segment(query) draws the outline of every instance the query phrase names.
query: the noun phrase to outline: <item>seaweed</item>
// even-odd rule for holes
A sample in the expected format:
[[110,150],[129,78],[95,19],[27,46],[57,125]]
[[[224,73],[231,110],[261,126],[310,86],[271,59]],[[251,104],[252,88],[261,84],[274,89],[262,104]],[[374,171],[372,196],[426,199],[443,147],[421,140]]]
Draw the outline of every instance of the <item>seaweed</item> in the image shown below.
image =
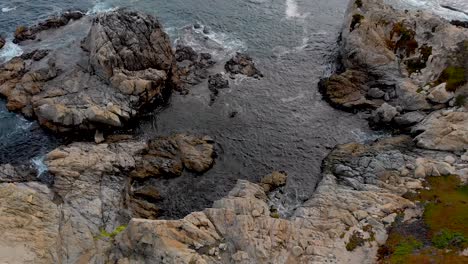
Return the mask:
[[361,22],[364,18],[365,17],[360,14],[354,14],[352,18],[352,19],[350,27],[350,31],[353,31],[356,27],[357,25],[361,23]]

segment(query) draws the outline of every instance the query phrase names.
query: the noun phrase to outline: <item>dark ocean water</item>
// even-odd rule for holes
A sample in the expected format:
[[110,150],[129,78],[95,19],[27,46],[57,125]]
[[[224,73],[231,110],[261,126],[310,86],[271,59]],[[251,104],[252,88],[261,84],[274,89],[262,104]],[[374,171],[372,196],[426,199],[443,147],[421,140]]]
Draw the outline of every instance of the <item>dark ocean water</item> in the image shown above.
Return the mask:
[[[8,37],[18,24],[31,24],[61,10],[80,8],[90,13],[102,12],[117,7],[128,7],[152,14],[159,18],[174,41],[192,45],[198,50],[213,53],[221,66],[235,51],[245,51],[254,57],[258,66],[265,76],[262,80],[239,78],[231,81],[231,87],[222,91],[213,105],[209,105],[210,95],[206,83],[193,87],[188,96],[174,95],[168,107],[146,117],[135,132],[142,138],[181,132],[212,136],[217,141],[219,156],[213,169],[203,175],[184,175],[176,179],[155,181],[165,199],[160,205],[164,210],[164,217],[178,217],[211,205],[212,201],[225,195],[239,178],[256,181],[273,170],[282,170],[289,174],[288,183],[278,205],[282,213],[287,214],[311,195],[320,179],[320,163],[335,144],[371,140],[380,136],[368,128],[367,122],[358,116],[333,109],[323,101],[317,89],[318,80],[333,71],[337,48],[336,44],[347,2],[342,0],[182,0],[163,1],[159,0],[96,1],[82,0],[69,1],[19,0],[8,1],[0,0],[0,7],[6,12],[0,13],[0,30]],[[0,101],[0,163],[24,161],[42,155],[57,145],[57,139],[40,130],[35,123],[27,121],[14,114],[8,113]],[[18,47],[10,44],[0,56],[7,57],[22,51]],[[197,22],[210,29],[208,34],[193,30],[191,26]],[[234,118],[229,117],[232,112],[238,112]]]

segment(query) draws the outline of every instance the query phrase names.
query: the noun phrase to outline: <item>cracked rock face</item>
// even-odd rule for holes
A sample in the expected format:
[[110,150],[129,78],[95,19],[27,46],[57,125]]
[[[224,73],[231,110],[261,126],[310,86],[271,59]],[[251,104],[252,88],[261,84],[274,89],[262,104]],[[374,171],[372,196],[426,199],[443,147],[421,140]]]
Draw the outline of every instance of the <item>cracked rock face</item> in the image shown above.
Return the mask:
[[[334,74],[329,78],[321,82],[321,89],[325,97],[335,106],[347,110],[377,109],[385,103],[398,109],[401,114],[417,111],[433,111],[453,105],[455,98],[465,98],[468,94],[468,68],[466,64],[468,56],[467,44],[468,38],[468,30],[462,27],[458,27],[436,16],[426,12],[397,10],[380,0],[363,0],[359,6],[354,1],[350,1],[342,31],[340,42],[340,53],[343,72]],[[388,119],[383,121],[389,124],[394,120]],[[459,104],[463,105],[463,100],[459,99]]]
[[[14,58],[0,68],[0,93],[8,99],[8,110],[23,112],[26,116],[37,118],[42,125],[55,131],[62,132],[103,128],[121,127],[140,114],[145,107],[164,100],[179,84],[176,62],[169,39],[157,20],[146,14],[122,10],[97,15],[93,20],[88,34],[81,44],[77,43],[48,52],[34,51],[25,56]],[[46,38],[48,32],[42,32]]]
[[[163,166],[172,159],[182,162],[185,169],[198,172],[209,169],[213,162],[212,142],[205,138],[183,135],[176,135],[171,137],[155,139],[147,143],[129,139],[99,144],[79,142],[57,148],[48,154],[45,161],[54,180],[51,187],[35,182],[21,182],[34,180],[25,176],[29,172],[23,168],[6,165],[0,166],[0,231],[3,235],[0,245],[0,263],[106,263],[113,245],[113,235],[108,235],[127,225],[132,218],[146,218],[153,219],[158,216],[158,209],[155,203],[158,199],[171,199],[159,195],[159,191],[148,181],[134,181],[129,175],[141,165],[143,160],[165,160],[161,163],[154,162],[150,165],[157,171],[156,166]],[[157,173],[145,175],[151,178],[168,177],[169,175]]]
[[60,212],[58,206],[52,202],[50,195],[51,193],[46,187],[33,183],[21,184],[7,184],[0,184],[0,230],[2,234],[2,238],[0,242],[0,263],[57,263],[57,252],[58,254],[57,240],[59,233]]
[[442,110],[434,112],[415,127],[413,128],[413,132],[419,134],[415,137],[415,141],[419,147],[429,149],[452,151],[465,151],[468,147],[468,113],[465,109],[455,110],[451,109],[449,110]]
[[[268,191],[279,192],[286,181],[286,175],[278,172],[267,175],[259,185],[241,179],[227,196],[215,202],[211,208],[192,213],[181,220],[151,220],[157,215],[156,200],[171,198],[162,197],[151,181],[142,181],[129,177],[145,159],[154,167],[167,165],[170,158],[183,163],[188,159],[192,160],[186,170],[197,170],[195,164],[208,164],[204,161],[210,153],[207,139],[183,135],[177,135],[172,137],[155,139],[147,143],[134,140],[123,140],[101,144],[87,143],[76,143],[58,148],[48,154],[45,161],[56,180],[51,188],[35,183],[0,184],[0,219],[0,230],[7,239],[0,241],[0,250],[19,252],[26,262],[43,263],[102,263],[108,261],[118,263],[331,263],[374,263],[378,246],[386,242],[386,228],[394,221],[397,211],[415,208],[414,203],[402,197],[405,193],[420,189],[424,177],[466,173],[466,166],[457,156],[447,159],[446,153],[416,149],[410,138],[405,136],[385,139],[369,144],[350,143],[336,147],[323,162],[323,178],[312,196],[297,208],[290,218],[282,219],[269,204]],[[365,245],[348,251],[346,247],[350,239],[357,234],[364,239]],[[161,170],[154,169],[155,173],[146,177],[154,178],[174,176],[161,174]],[[121,230],[108,238],[102,236],[103,230],[109,233]],[[3,260],[8,261],[15,255],[2,253]],[[15,173],[13,168],[4,168],[4,173]]]
[[[439,162],[438,153],[414,151],[410,137],[397,137],[384,140],[368,145],[354,143],[338,146],[324,161],[323,178],[312,197],[296,209],[292,217],[283,220],[273,213],[268,204],[265,182],[278,182],[278,186],[284,183],[284,176],[275,173],[265,178],[261,185],[240,180],[231,192],[224,198],[215,202],[212,207],[200,212],[194,212],[180,220],[154,220],[132,219],[127,229],[116,238],[116,246],[111,254],[111,259],[120,263],[151,263],[155,262],[170,263],[374,263],[378,246],[386,242],[386,229],[393,221],[397,211],[412,208],[416,205],[401,196],[405,193],[422,187],[421,180],[438,169],[439,176],[454,172],[454,167],[446,162]],[[366,246],[358,247],[352,251],[347,251],[346,246],[351,236],[357,232],[366,242]]]

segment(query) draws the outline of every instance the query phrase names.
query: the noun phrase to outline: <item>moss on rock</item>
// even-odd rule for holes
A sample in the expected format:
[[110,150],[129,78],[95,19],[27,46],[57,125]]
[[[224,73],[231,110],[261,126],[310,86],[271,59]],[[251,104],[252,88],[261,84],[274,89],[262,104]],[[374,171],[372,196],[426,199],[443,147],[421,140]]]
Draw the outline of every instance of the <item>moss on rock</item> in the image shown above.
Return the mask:
[[467,81],[468,76],[466,76],[466,71],[464,67],[449,66],[442,72],[440,76],[436,82],[436,84],[444,83],[445,81],[447,91],[452,91],[452,92],[456,91],[457,88],[465,84]]

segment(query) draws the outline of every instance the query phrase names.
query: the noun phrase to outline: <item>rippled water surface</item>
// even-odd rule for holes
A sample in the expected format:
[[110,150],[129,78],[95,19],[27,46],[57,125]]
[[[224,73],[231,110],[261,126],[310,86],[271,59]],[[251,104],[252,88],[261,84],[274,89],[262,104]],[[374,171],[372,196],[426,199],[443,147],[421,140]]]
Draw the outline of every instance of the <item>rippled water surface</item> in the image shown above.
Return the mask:
[[[203,175],[185,175],[176,179],[155,181],[165,199],[160,205],[164,210],[164,217],[177,217],[211,205],[212,201],[225,195],[239,178],[256,181],[273,170],[281,170],[288,173],[289,179],[282,202],[282,212],[287,213],[312,194],[320,176],[321,161],[334,145],[341,143],[370,140],[378,136],[369,130],[366,121],[355,115],[334,110],[323,101],[317,90],[318,78],[331,73],[336,52],[336,41],[347,3],[342,0],[231,0],[113,1],[31,1],[4,1],[0,3],[0,30],[9,37],[17,24],[30,24],[46,17],[52,13],[71,8],[81,8],[91,14],[125,6],[151,13],[159,18],[174,41],[188,43],[200,50],[208,51],[214,54],[220,65],[236,51],[245,51],[254,57],[259,68],[266,76],[262,79],[238,78],[231,81],[231,87],[222,91],[213,105],[208,104],[211,98],[205,82],[193,88],[188,96],[174,95],[169,106],[142,121],[136,132],[143,138],[182,132],[212,136],[217,143],[219,156],[213,169]],[[29,159],[40,152],[35,148],[51,149],[56,141],[46,135],[34,124],[8,112],[0,106],[0,139],[2,140],[0,162],[6,162],[17,159]],[[203,34],[190,29],[195,21],[209,28],[209,34]],[[24,156],[19,155],[15,148],[25,149]],[[13,54],[21,51],[8,49]],[[238,114],[234,118],[229,117],[234,112]]]

